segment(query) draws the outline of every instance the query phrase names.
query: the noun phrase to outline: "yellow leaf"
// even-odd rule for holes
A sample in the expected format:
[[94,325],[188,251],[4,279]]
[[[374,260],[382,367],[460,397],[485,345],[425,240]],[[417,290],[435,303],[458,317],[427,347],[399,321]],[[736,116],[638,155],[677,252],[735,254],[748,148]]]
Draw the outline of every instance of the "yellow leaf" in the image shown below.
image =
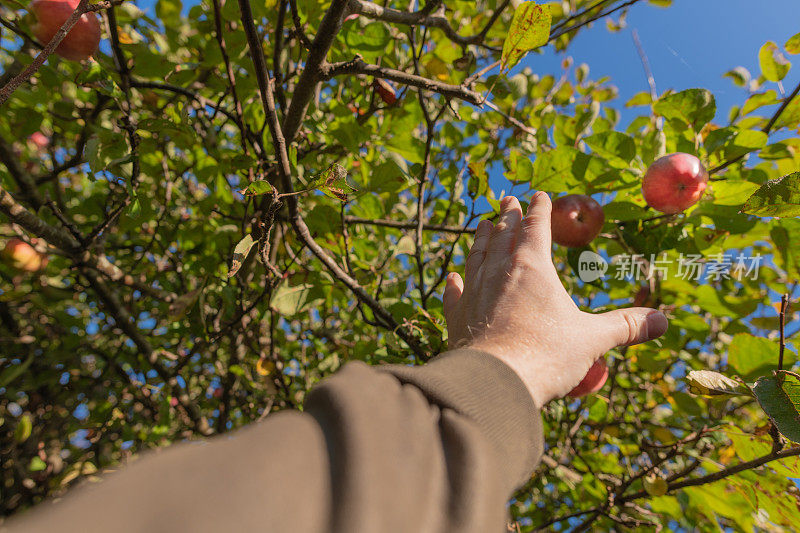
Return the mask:
[[132,44],[135,42],[130,35],[130,34],[122,30],[118,27],[118,32],[119,42],[122,44]]
[[551,28],[550,4],[538,5],[533,1],[521,3],[516,9],[504,44],[501,57],[503,70],[509,69],[518,63],[521,58],[530,50],[540,47],[548,42]]
[[735,456],[735,450],[733,446],[729,446],[722,449],[719,454],[718,459],[720,463],[728,465]]
[[442,60],[437,57],[433,57],[424,64],[429,74],[441,81],[445,81],[445,82],[449,80],[449,73],[448,66]]
[[270,360],[266,359],[259,359],[256,368],[258,374],[262,376],[268,376],[274,373],[276,367],[274,362]]

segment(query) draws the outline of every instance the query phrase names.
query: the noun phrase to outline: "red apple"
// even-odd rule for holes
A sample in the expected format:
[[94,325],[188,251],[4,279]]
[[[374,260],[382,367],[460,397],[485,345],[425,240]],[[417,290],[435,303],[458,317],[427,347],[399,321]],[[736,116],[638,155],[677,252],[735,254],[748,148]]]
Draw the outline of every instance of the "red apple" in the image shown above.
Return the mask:
[[660,158],[650,165],[643,180],[642,189],[645,200],[650,207],[667,214],[679,213],[698,202],[706,189],[708,178],[708,174],[699,159],[693,155],[684,153],[675,153]]
[[394,89],[389,83],[384,80],[379,78],[375,78],[373,82],[373,86],[383,101],[388,105],[393,105],[396,103],[397,99],[396,93]]
[[8,240],[3,251],[3,256],[7,258],[12,266],[19,270],[30,272],[35,272],[41,269],[45,263],[45,258],[31,246],[20,239],[13,238]]
[[36,146],[40,150],[45,149],[49,144],[49,138],[41,132],[36,132],[29,136],[28,140]]
[[582,247],[591,242],[599,233],[605,221],[603,209],[599,203],[589,196],[572,194],[558,198],[553,201],[551,220],[551,228],[553,241],[558,244],[569,247]]
[[579,384],[568,393],[569,397],[576,398],[580,397],[596,392],[602,388],[608,377],[609,372],[604,358],[602,357],[595,361]]
[[[92,12],[83,14],[69,32],[55,49],[56,53],[66,59],[78,61],[87,59],[97,50],[101,36],[101,29],[97,13]],[[37,22],[32,28],[33,33],[43,45],[47,44],[75,10],[79,4],[79,0],[33,0],[28,9],[35,15]]]

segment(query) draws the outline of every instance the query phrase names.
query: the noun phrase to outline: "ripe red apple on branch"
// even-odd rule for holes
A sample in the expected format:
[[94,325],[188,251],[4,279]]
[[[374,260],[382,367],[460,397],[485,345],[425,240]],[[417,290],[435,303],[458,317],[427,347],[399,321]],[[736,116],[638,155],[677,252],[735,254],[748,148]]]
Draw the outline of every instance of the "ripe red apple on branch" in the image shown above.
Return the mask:
[[37,131],[29,136],[28,139],[33,145],[35,145],[38,150],[43,150],[48,146],[50,141],[48,137],[41,132]]
[[[93,12],[83,14],[55,49],[56,53],[66,59],[78,61],[87,59],[97,50],[101,36],[101,29],[97,14]],[[35,15],[37,22],[32,28],[33,33],[43,45],[49,42],[78,6],[80,0],[34,0],[29,7],[30,11]]]
[[19,270],[30,272],[38,272],[46,263],[46,258],[31,246],[18,238],[12,238],[7,241],[3,251],[3,256],[11,266]]
[[389,83],[384,80],[379,78],[375,78],[373,82],[373,86],[378,94],[384,102],[386,104],[390,106],[396,104],[397,98],[396,93],[394,89]]
[[602,388],[608,377],[609,372],[604,358],[602,357],[595,361],[579,384],[568,393],[569,397],[576,398],[592,393],[596,392]]
[[573,194],[560,197],[552,202],[551,229],[553,241],[560,245],[570,247],[581,247],[590,243],[599,233],[605,221],[603,209],[599,203],[589,196]]
[[681,212],[692,206],[700,200],[706,188],[708,180],[708,173],[698,158],[693,155],[684,153],[673,153],[660,158],[651,164],[643,178],[642,189],[645,200],[649,206],[665,214],[673,214]]

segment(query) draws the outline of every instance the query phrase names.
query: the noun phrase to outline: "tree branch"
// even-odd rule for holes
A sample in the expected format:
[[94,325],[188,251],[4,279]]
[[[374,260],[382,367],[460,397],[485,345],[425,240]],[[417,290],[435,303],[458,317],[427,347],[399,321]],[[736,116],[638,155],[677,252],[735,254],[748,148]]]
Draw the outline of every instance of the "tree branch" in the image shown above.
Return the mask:
[[[291,143],[298,132],[306,113],[310,101],[320,80],[321,69],[330,48],[341,26],[345,10],[348,4],[347,0],[333,0],[320,25],[299,79],[294,89],[291,101],[282,128],[285,141]],[[241,5],[243,0],[239,0]]]
[[83,269],[83,274],[89,282],[95,292],[101,300],[109,314],[114,318],[114,322],[131,340],[136,346],[138,350],[163,380],[169,385],[172,394],[178,401],[194,425],[196,430],[204,435],[209,434],[210,428],[206,419],[184,389],[180,387],[176,378],[161,364],[158,354],[139,330],[134,320],[123,306],[117,297],[105,284],[100,278],[90,271]]
[[[346,224],[370,225],[386,227],[398,229],[416,229],[418,223],[414,221],[403,222],[383,219],[367,219],[348,215],[344,217]],[[475,234],[475,228],[466,228],[459,226],[455,226],[436,224],[423,224],[423,230],[445,233],[464,234]]]
[[124,284],[162,301],[171,302],[176,298],[173,294],[148,285],[128,274],[112,263],[104,256],[95,257],[68,231],[50,225],[40,218],[26,209],[20,204],[4,189],[0,186],[0,212],[4,213],[11,221],[18,224],[27,231],[43,239],[51,245],[61,250],[77,264],[87,266],[102,273],[110,279]]
[[[299,212],[298,205],[291,178],[291,168],[287,151],[287,138],[278,121],[274,98],[270,86],[272,82],[267,71],[260,40],[253,21],[249,0],[238,0],[241,11],[243,26],[248,39],[250,54],[254,64],[269,128],[278,161],[278,171],[289,210],[291,223],[298,237],[327,268],[340,281],[375,313],[385,325],[405,341],[416,355],[423,359],[427,359],[427,355],[410,333],[402,329],[393,316],[368,294],[360,284],[340,267],[314,239]],[[326,31],[338,31],[345,4],[343,0],[334,0],[325,16],[315,39],[311,54],[316,64],[313,73],[310,69],[313,63],[310,57],[296,89],[287,116],[287,122],[290,126],[297,120],[302,121],[308,101],[303,104],[302,93],[298,94],[298,89],[305,79],[307,84],[315,85],[319,79],[319,66],[336,34],[326,35]],[[299,129],[299,122],[293,128],[293,134]]]
[[[800,456],[800,446],[797,446],[768,454],[764,456],[745,462],[738,464],[708,475],[679,481],[672,482],[668,484],[668,492],[688,487],[702,485],[720,480],[743,471],[759,467],[772,461],[794,456]],[[625,503],[640,498],[649,496],[646,492],[642,490],[623,497],[617,501],[620,503]]]
[[81,0],[70,16],[59,29],[47,45],[41,50],[32,63],[0,89],[0,105],[6,102],[12,93],[35,74],[78,21],[80,17],[89,12],[93,12],[108,8],[121,3],[108,1],[100,2],[89,6],[88,0]]
[[484,99],[481,94],[459,85],[453,85],[392,69],[366,63],[359,56],[350,61],[322,65],[320,72],[320,80],[328,80],[338,75],[349,74],[361,74],[389,80],[441,94],[446,97],[460,99],[476,105],[481,105]]
[[[798,84],[789,96],[785,98],[782,104],[779,108],[773,115],[768,122],[762,129],[761,131],[769,135],[773,126],[786,108],[800,92],[800,82]],[[714,174],[726,168],[732,164],[744,158],[749,152],[748,153],[740,155],[730,160],[725,162],[710,170],[708,174]],[[720,180],[724,178],[716,178]]]
[[[439,2],[429,2],[424,9],[414,12],[402,11],[390,8],[386,8],[374,3],[363,0],[349,0],[348,8],[351,13],[386,22],[411,26],[419,26],[434,27],[442,30],[450,40],[462,46],[482,44],[485,36],[502,13],[509,4],[510,0],[504,1],[493,14],[485,27],[477,34],[466,37],[459,35],[444,15],[444,6]],[[435,4],[435,14],[429,14],[433,10],[427,6]]]
[[6,167],[9,173],[20,188],[21,195],[29,205],[30,204],[37,212],[45,202],[37,190],[35,181],[22,167],[13,152],[11,147],[4,140],[0,139],[0,160]]

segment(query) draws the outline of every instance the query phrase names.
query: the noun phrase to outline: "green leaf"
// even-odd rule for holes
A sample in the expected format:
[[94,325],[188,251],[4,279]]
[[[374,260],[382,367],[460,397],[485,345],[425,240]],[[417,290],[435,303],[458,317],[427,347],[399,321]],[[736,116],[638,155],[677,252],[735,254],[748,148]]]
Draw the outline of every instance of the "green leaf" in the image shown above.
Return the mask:
[[244,262],[248,256],[252,247],[256,244],[252,236],[248,234],[237,244],[234,250],[230,268],[229,267],[228,278],[230,278],[236,274],[241,268]]
[[736,454],[739,459],[743,461],[750,461],[769,453],[771,449],[771,438],[764,436],[750,435],[738,428],[725,431],[726,436],[730,439]]
[[600,422],[605,420],[609,409],[608,400],[598,395],[594,395],[589,401],[588,414],[589,415],[588,419],[593,422]]
[[606,218],[606,220],[629,221],[642,219],[652,215],[653,214],[646,209],[631,202],[624,201],[612,202],[603,206],[603,210]]
[[268,181],[264,180],[259,180],[251,182],[245,189],[238,192],[246,196],[257,196],[265,194],[272,193],[275,189]]
[[663,514],[677,518],[682,518],[684,515],[680,504],[674,496],[653,497],[648,503],[650,508],[656,513]]
[[725,73],[722,77],[727,77],[731,79],[736,86],[743,87],[747,85],[751,78],[750,72],[746,68],[739,66]]
[[777,119],[774,124],[773,129],[784,127],[791,128],[797,127],[800,122],[800,98],[795,97],[783,110]]
[[31,460],[29,466],[29,472],[37,472],[45,470],[47,468],[47,464],[38,456],[34,456]]
[[583,177],[589,162],[589,156],[569,146],[561,146],[548,151],[538,153],[534,162],[534,171],[530,186],[536,190],[544,190],[550,192],[568,192],[573,185],[577,183],[576,177]]
[[777,343],[765,338],[755,336],[745,333],[735,334],[728,350],[728,363],[734,372],[746,379],[767,372],[769,368],[777,365],[778,351]]
[[620,132],[612,131],[605,131],[582,139],[592,150],[598,154],[607,158],[618,158],[626,162],[631,161],[635,156],[635,144],[633,138]]
[[713,183],[713,190],[714,204],[718,205],[733,206],[740,206],[758,189],[758,185],[749,181],[729,179]]
[[361,28],[355,26],[349,29],[345,35],[345,41],[347,45],[368,58],[379,57],[391,40],[391,35],[386,25],[381,22],[372,22]]
[[760,130],[740,129],[732,127],[727,127],[712,131],[706,138],[705,145],[710,154],[721,150],[725,160],[732,159],[749,153],[764,147],[768,141],[768,135]]
[[707,396],[726,395],[749,395],[750,391],[742,384],[717,372],[704,370],[696,371],[693,370],[688,373],[685,379],[688,383],[690,392],[694,394]]
[[10,365],[0,373],[0,388],[5,388],[25,372],[32,363],[34,359],[34,355],[30,354],[26,360],[19,364],[14,365]]
[[650,496],[657,497],[665,495],[668,490],[668,484],[666,480],[659,476],[647,476],[643,481],[643,486],[645,490]]
[[763,76],[768,80],[774,82],[779,82],[784,78],[791,68],[791,63],[785,57],[776,44],[771,41],[767,41],[761,48],[759,52],[759,63]]
[[676,119],[688,123],[695,131],[699,131],[706,123],[713,119],[716,112],[716,106],[713,94],[705,89],[695,88],[662,96],[653,106],[654,111],[668,119]]
[[538,5],[533,1],[521,3],[516,9],[504,43],[501,57],[502,69],[506,70],[516,65],[523,56],[529,51],[547,43],[550,35],[551,17],[550,4]]
[[648,92],[639,92],[630,99],[625,103],[625,107],[634,107],[639,106],[648,105],[652,104],[652,95]]
[[787,438],[794,442],[800,442],[800,377],[796,374],[784,371],[778,371],[772,376],[761,377],[755,384],[753,390],[758,401],[761,406],[780,432]]
[[676,391],[672,393],[672,398],[679,409],[690,416],[703,416],[703,408],[697,401],[695,398],[688,394],[680,391]]
[[327,196],[337,199],[344,202],[348,200],[348,194],[356,190],[347,181],[347,170],[339,164],[333,164],[326,169],[323,173],[309,183],[309,189],[317,189],[321,191]]
[[104,162],[100,159],[100,139],[96,136],[92,136],[86,143],[84,150],[84,154],[89,165],[91,171],[95,173],[102,171],[105,166]]
[[763,93],[758,93],[754,94],[747,99],[741,109],[741,114],[746,115],[759,108],[764,106],[776,104],[778,101],[778,96],[776,91],[772,90],[769,90]]
[[30,417],[28,414],[24,414],[20,419],[14,432],[14,438],[17,442],[21,443],[26,441],[30,437],[32,430],[32,422]]
[[[486,172],[485,165],[481,161],[476,163],[470,163],[468,166],[469,179],[467,185],[468,194],[474,199],[484,196],[488,189],[488,173]],[[530,164],[529,159],[527,164]]]
[[800,33],[793,35],[785,44],[784,47],[786,51],[790,54],[800,54]]
[[740,212],[763,217],[795,217],[800,216],[800,172],[795,172],[786,176],[765,182],[745,203]]
[[525,154],[517,150],[511,150],[509,156],[507,164],[508,171],[503,175],[510,181],[517,183],[526,183],[531,181],[534,176],[534,167],[529,157]]
[[308,283],[295,286],[281,285],[275,292],[270,302],[271,307],[283,316],[288,317],[302,312],[319,303],[323,298],[318,297],[314,294],[315,284]]

